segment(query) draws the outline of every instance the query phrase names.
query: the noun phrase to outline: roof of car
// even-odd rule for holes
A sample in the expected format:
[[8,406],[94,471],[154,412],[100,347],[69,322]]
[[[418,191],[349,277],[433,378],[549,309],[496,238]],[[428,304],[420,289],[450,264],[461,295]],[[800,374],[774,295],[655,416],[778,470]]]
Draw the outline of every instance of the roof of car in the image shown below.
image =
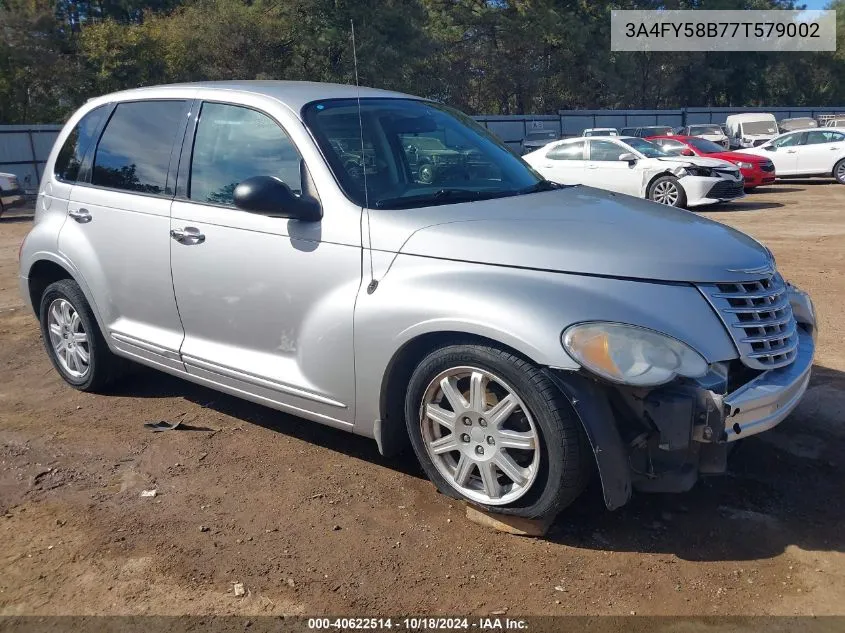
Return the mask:
[[366,87],[357,87],[353,85],[300,81],[250,80],[211,81],[162,85],[146,87],[113,93],[109,97],[122,99],[142,98],[170,92],[183,92],[187,89],[207,89],[255,94],[274,98],[296,111],[309,102],[317,100],[360,97],[365,98],[381,97],[386,98],[404,98],[421,99],[408,94]]

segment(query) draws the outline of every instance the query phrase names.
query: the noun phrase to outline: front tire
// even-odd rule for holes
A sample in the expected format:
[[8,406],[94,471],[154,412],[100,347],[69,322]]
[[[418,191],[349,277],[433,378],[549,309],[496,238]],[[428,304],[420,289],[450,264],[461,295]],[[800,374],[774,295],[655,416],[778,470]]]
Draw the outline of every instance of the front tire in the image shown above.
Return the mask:
[[488,511],[531,518],[553,517],[577,498],[587,484],[592,464],[591,451],[581,426],[565,397],[538,367],[513,354],[491,346],[455,344],[434,351],[422,360],[411,376],[405,402],[406,424],[414,451],[427,475],[443,494],[472,503]]
[[835,164],[833,171],[833,175],[839,184],[845,184],[845,159],[842,159]]
[[686,193],[676,177],[667,175],[658,178],[651,184],[648,194],[649,199],[656,202],[670,206],[681,208],[685,208],[687,203]]
[[69,278],[49,284],[42,295],[39,313],[42,337],[48,355],[55,368],[66,382],[78,390],[96,392],[103,390],[123,373],[125,362],[110,351],[102,335],[89,305],[77,283]]

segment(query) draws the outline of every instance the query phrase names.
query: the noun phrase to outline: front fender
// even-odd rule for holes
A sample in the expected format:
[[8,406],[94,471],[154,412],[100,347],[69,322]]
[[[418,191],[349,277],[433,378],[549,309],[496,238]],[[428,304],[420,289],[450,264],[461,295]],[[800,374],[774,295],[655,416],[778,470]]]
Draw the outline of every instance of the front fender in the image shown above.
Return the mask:
[[576,371],[580,367],[563,349],[560,339],[563,330],[573,323],[592,320],[618,321],[651,328],[687,342],[710,362],[736,358],[736,351],[716,314],[694,286],[674,283],[658,283],[568,274],[462,262],[399,254],[373,292],[360,294],[356,305],[354,321],[356,392],[355,432],[373,438],[375,423],[383,418],[381,391],[385,375],[400,349],[422,335],[445,332],[482,336],[514,349],[538,365]]

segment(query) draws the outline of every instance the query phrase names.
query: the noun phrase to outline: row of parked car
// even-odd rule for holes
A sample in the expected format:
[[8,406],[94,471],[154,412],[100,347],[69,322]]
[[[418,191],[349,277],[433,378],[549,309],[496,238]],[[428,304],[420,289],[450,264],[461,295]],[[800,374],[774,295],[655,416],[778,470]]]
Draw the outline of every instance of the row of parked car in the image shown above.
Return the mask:
[[544,143],[538,147],[526,146],[525,160],[549,180],[566,184],[582,184],[636,196],[679,207],[694,207],[737,199],[756,187],[773,183],[776,178],[824,176],[833,177],[841,184],[845,184],[845,118],[831,118],[821,122],[810,118],[776,121],[772,114],[742,114],[729,116],[724,126],[715,124],[698,124],[677,128],[666,126],[646,126],[626,128],[593,128],[584,130],[580,137],[550,140],[556,133],[547,131]]

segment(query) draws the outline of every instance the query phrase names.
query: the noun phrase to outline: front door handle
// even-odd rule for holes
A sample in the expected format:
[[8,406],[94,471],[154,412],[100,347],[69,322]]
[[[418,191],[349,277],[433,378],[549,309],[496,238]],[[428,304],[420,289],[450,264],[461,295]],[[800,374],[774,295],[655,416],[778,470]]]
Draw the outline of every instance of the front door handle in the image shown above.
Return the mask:
[[83,224],[91,221],[92,217],[89,211],[83,208],[80,208],[76,210],[72,210],[68,211],[68,215],[76,221]]
[[170,234],[173,239],[182,244],[189,245],[202,244],[205,240],[205,235],[203,234],[195,227],[188,226],[181,229],[171,229]]
[[796,150],[787,150],[786,153],[792,154],[796,153]]

